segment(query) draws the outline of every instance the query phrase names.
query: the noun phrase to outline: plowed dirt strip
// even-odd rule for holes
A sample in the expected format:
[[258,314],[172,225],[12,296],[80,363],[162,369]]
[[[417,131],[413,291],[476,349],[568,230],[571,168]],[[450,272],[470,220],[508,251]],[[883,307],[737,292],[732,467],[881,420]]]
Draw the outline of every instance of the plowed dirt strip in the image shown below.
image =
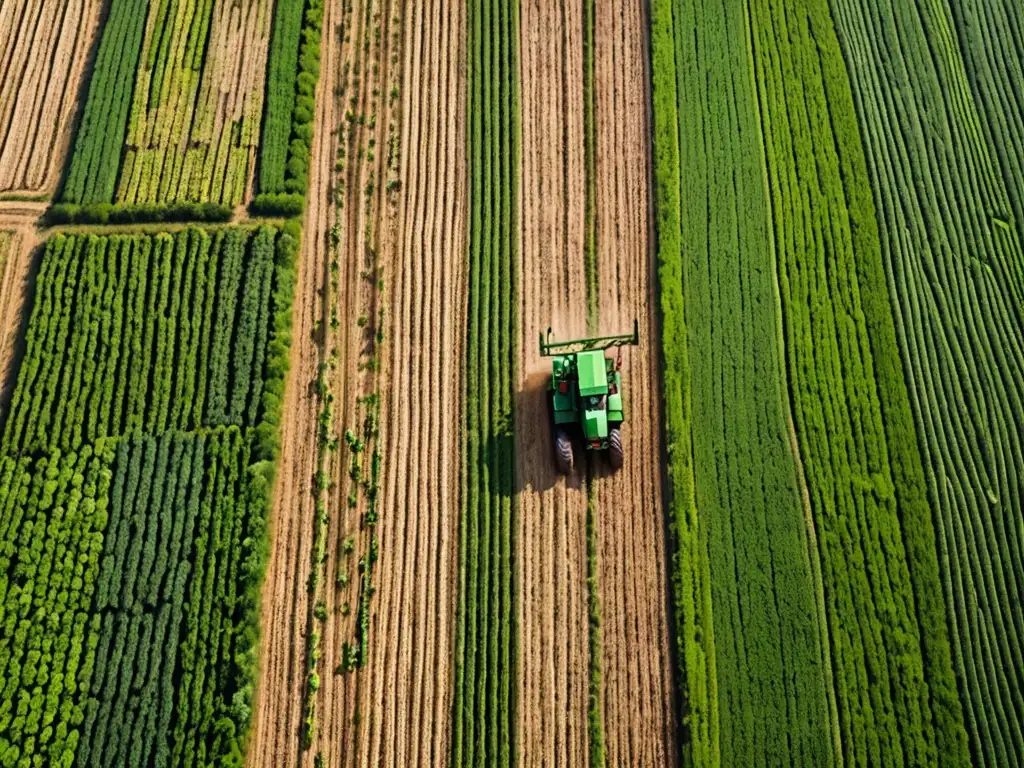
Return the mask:
[[660,439],[661,407],[654,255],[651,247],[646,42],[646,4],[638,0],[623,3],[597,0],[595,14],[596,200],[599,334],[628,333],[635,317],[640,321],[640,347],[624,347],[621,358],[626,420],[623,426],[625,461],[622,470],[610,475],[605,461],[593,462],[599,476],[594,477],[599,555],[598,581],[602,631],[603,727],[608,766],[676,764],[675,721],[666,609],[668,605]]
[[583,766],[588,763],[587,714],[589,657],[587,619],[585,512],[586,500],[582,459],[575,475],[562,479],[554,470],[545,386],[551,362],[538,356],[537,333],[550,325],[558,338],[585,335],[587,304],[583,251],[584,229],[584,191],[582,7],[579,2],[562,3],[528,0],[521,5],[521,93],[522,117],[520,286],[518,382],[515,409],[518,504],[517,580],[519,593],[519,679],[517,753],[523,765]]
[[293,340],[291,366],[285,396],[281,452],[270,530],[270,553],[263,590],[261,675],[257,688],[252,736],[247,755],[249,766],[284,768],[312,764],[312,753],[300,751],[300,745],[308,601],[306,582],[309,571],[313,532],[313,502],[311,491],[316,465],[317,427],[317,401],[313,390],[321,355],[312,332],[323,316],[322,295],[326,282],[329,221],[333,209],[331,177],[335,139],[333,129],[337,122],[333,95],[337,82],[337,51],[340,40],[336,3],[326,3],[321,51],[322,71],[318,84],[316,122],[310,170],[310,185],[293,314]]
[[0,191],[39,194],[53,191],[57,183],[63,156],[68,146],[77,93],[99,20],[101,0],[26,0],[0,4]]
[[434,0],[407,7],[401,30],[401,126],[398,177],[402,183],[384,257],[389,311],[384,356],[387,378],[382,393],[383,465],[383,499],[381,507],[379,581],[371,623],[371,642],[367,668],[358,672],[366,710],[354,748],[355,764],[444,766],[449,762],[451,726],[451,655],[456,576],[459,497],[458,432],[466,300],[465,251],[466,247],[465,22],[463,5]]
[[[320,753],[325,766],[355,766],[380,762],[382,751],[396,748],[401,755],[404,746],[380,741],[378,732],[396,700],[370,693],[369,685],[392,670],[380,660],[386,641],[375,620],[383,598],[396,599],[389,581],[393,565],[381,561],[404,543],[404,530],[396,525],[380,497],[390,474],[382,453],[392,442],[391,426],[380,404],[401,368],[392,373],[386,350],[401,326],[393,315],[392,276],[387,267],[396,254],[396,231],[401,187],[391,185],[397,178],[402,106],[393,95],[400,82],[403,10],[398,0],[359,0],[347,6],[342,24],[344,38],[338,63],[340,78],[339,132],[336,141],[339,175],[335,209],[338,245],[331,258],[337,265],[337,331],[329,334],[329,347],[337,349],[338,365],[330,381],[339,433],[349,430],[365,443],[361,458],[343,443],[330,470],[334,484],[327,497],[330,520],[328,528],[322,682],[320,697],[321,729],[311,751]],[[374,456],[379,456],[380,468],[374,476]],[[402,476],[412,468],[402,466]],[[386,760],[382,764],[407,764]]]

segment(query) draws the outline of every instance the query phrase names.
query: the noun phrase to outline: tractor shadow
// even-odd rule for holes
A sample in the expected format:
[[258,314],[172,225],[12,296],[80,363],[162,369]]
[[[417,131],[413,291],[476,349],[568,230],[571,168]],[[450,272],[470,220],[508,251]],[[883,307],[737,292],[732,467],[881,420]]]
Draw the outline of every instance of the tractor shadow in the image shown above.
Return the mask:
[[[512,446],[515,458],[515,493],[541,493],[556,486],[563,477],[557,470],[554,451],[552,421],[547,390],[551,367],[546,366],[528,371],[522,386],[514,395],[515,436]],[[585,450],[581,441],[574,441],[575,464],[573,473],[565,478],[566,487],[572,489],[583,489],[586,469]]]

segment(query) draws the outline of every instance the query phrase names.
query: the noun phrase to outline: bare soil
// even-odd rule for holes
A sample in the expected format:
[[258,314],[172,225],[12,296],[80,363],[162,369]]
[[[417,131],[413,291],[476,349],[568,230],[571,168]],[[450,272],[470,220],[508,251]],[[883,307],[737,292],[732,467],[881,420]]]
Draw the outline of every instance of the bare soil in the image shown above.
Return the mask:
[[623,348],[621,369],[627,409],[623,432],[626,460],[622,469],[612,475],[600,461],[595,482],[599,554],[599,587],[602,622],[602,695],[604,735],[607,765],[672,765],[676,761],[675,722],[667,612],[669,606],[661,436],[662,410],[651,203],[649,196],[650,162],[646,4],[637,0],[625,4],[597,0],[595,18],[595,77],[597,256],[601,334],[630,332],[635,317],[640,323],[640,346]]
[[589,673],[587,614],[585,513],[587,503],[582,455],[573,476],[562,478],[555,473],[544,379],[551,363],[539,357],[536,335],[550,324],[557,338],[585,336],[587,307],[584,263],[585,169],[583,115],[582,4],[526,0],[521,4],[521,105],[522,113],[520,283],[519,379],[515,407],[518,536],[516,544],[519,609],[518,653],[519,671],[517,753],[523,765],[585,766],[589,759],[587,716]]
[[[4,407],[7,394],[14,382],[11,380],[19,330],[25,321],[25,303],[31,287],[32,255],[39,242],[37,233],[31,224],[0,212],[0,410]],[[4,419],[0,413],[0,423]]]
[[0,192],[15,192],[23,194],[46,194],[54,191],[69,147],[73,117],[87,61],[95,39],[102,0],[29,0],[0,4]]
[[[438,0],[407,6],[397,0],[355,0],[348,8],[327,4],[310,201],[307,215],[284,448],[275,508],[273,553],[265,585],[263,671],[250,765],[311,766],[317,754],[325,766],[446,765],[449,753],[459,483],[458,434],[466,298],[464,268],[466,243],[465,26],[464,11]],[[359,459],[362,479],[371,471],[372,453],[379,449],[381,462],[375,526],[365,522],[372,503],[365,483],[352,480],[353,454],[342,438],[336,450],[317,451],[317,418],[322,403],[313,386],[321,362],[328,366],[327,389],[332,401],[331,435],[339,439],[348,430],[366,441]],[[375,539],[379,558],[372,570],[367,657],[363,666],[343,672],[344,648],[357,644],[361,562],[367,562]],[[313,475],[321,465],[333,484],[322,497],[327,512],[326,555],[314,597],[307,593],[314,533]],[[316,726],[309,750],[300,749],[309,631],[318,634],[320,688],[315,701]],[[379,398],[379,433],[366,437],[372,396]],[[311,601],[323,600],[326,619],[311,618]]]
[[[370,632],[370,652],[366,668],[354,673],[360,716],[358,731],[342,744],[345,765],[447,765],[450,753],[452,671],[451,666],[457,581],[461,375],[466,308],[465,241],[467,211],[465,105],[465,26],[463,5],[433,0],[406,6],[400,26],[388,25],[387,59],[398,49],[400,72],[394,72],[400,96],[388,118],[399,127],[399,164],[388,176],[400,180],[401,188],[377,201],[386,297],[381,421],[383,451],[379,541]],[[378,116],[379,146],[387,144],[386,128]],[[390,2],[392,16],[399,16],[400,2]],[[340,723],[335,739],[344,736],[347,723]]]

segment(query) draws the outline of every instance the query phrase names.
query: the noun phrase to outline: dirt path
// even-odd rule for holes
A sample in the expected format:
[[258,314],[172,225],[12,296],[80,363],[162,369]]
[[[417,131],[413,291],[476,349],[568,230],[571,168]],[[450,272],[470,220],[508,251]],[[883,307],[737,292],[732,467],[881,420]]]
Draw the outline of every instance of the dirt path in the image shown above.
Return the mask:
[[[523,169],[521,387],[516,411],[520,534],[520,650],[519,749],[527,764],[582,765],[588,760],[587,689],[590,664],[587,628],[584,457],[577,449],[577,474],[564,480],[554,475],[543,383],[551,368],[536,353],[537,333],[550,321],[557,337],[586,336],[586,296],[583,249],[585,183],[583,117],[582,6],[580,2],[544,3],[538,1],[523,3],[522,45]],[[599,332],[629,332],[634,318],[640,319],[641,347],[624,351],[621,366],[627,395],[626,466],[611,477],[604,461],[590,459],[596,498],[599,597],[601,613],[602,721],[607,765],[673,765],[676,756],[666,597],[667,585],[661,467],[658,347],[648,185],[649,161],[645,11],[642,3],[619,4],[598,0],[595,9],[595,46],[596,196]]]
[[0,424],[3,420],[2,411],[6,405],[7,395],[13,384],[12,376],[19,329],[27,319],[24,315],[25,302],[30,292],[32,281],[32,253],[39,243],[38,234],[32,225],[0,215]]
[[337,84],[337,57],[340,40],[335,3],[326,3],[321,51],[322,69],[317,92],[316,124],[310,169],[310,186],[302,249],[297,272],[291,367],[285,395],[281,453],[270,528],[270,553],[263,590],[261,664],[248,757],[250,767],[273,765],[279,768],[297,766],[304,755],[299,748],[303,700],[308,601],[307,584],[312,546],[314,505],[311,490],[316,467],[318,405],[314,387],[321,354],[312,334],[323,316],[322,296],[326,283],[329,222],[333,208],[331,171],[336,138],[333,129],[337,122],[332,95]]
[[102,4],[101,0],[30,0],[26,2],[0,4],[0,192],[11,191],[26,194],[44,194],[54,191],[69,143],[74,110],[86,63],[94,41]]
[[588,764],[587,713],[589,666],[587,619],[585,513],[586,493],[581,472],[565,479],[554,475],[544,383],[551,364],[539,357],[536,334],[550,324],[557,336],[580,336],[586,332],[586,292],[583,255],[584,201],[582,5],[526,0],[521,5],[521,84],[522,128],[520,283],[519,379],[515,409],[518,500],[517,581],[519,588],[519,679],[517,753],[524,765],[582,766]]
[[607,0],[597,0],[595,18],[595,67],[597,255],[601,333],[628,333],[635,317],[640,321],[641,346],[625,348],[622,355],[623,384],[627,397],[626,421],[622,427],[627,461],[620,472],[595,478],[599,552],[599,582],[602,629],[603,723],[607,765],[674,765],[676,756],[670,650],[666,611],[669,604],[661,459],[661,402],[654,258],[651,225],[646,52],[646,5],[638,0],[621,5]]

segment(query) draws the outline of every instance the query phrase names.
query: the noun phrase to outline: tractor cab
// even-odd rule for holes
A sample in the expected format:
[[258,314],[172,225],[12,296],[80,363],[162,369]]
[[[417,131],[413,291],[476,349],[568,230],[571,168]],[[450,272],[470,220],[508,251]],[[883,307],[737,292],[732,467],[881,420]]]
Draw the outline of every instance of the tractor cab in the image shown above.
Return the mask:
[[547,341],[541,336],[541,354],[552,357],[552,375],[549,385],[549,403],[554,424],[556,460],[563,473],[571,471],[573,463],[571,432],[580,432],[587,450],[608,451],[613,468],[621,467],[623,457],[620,427],[623,421],[620,364],[603,353],[608,348],[638,343],[638,325],[635,321],[633,335],[599,337],[563,342],[551,342],[549,328]]

